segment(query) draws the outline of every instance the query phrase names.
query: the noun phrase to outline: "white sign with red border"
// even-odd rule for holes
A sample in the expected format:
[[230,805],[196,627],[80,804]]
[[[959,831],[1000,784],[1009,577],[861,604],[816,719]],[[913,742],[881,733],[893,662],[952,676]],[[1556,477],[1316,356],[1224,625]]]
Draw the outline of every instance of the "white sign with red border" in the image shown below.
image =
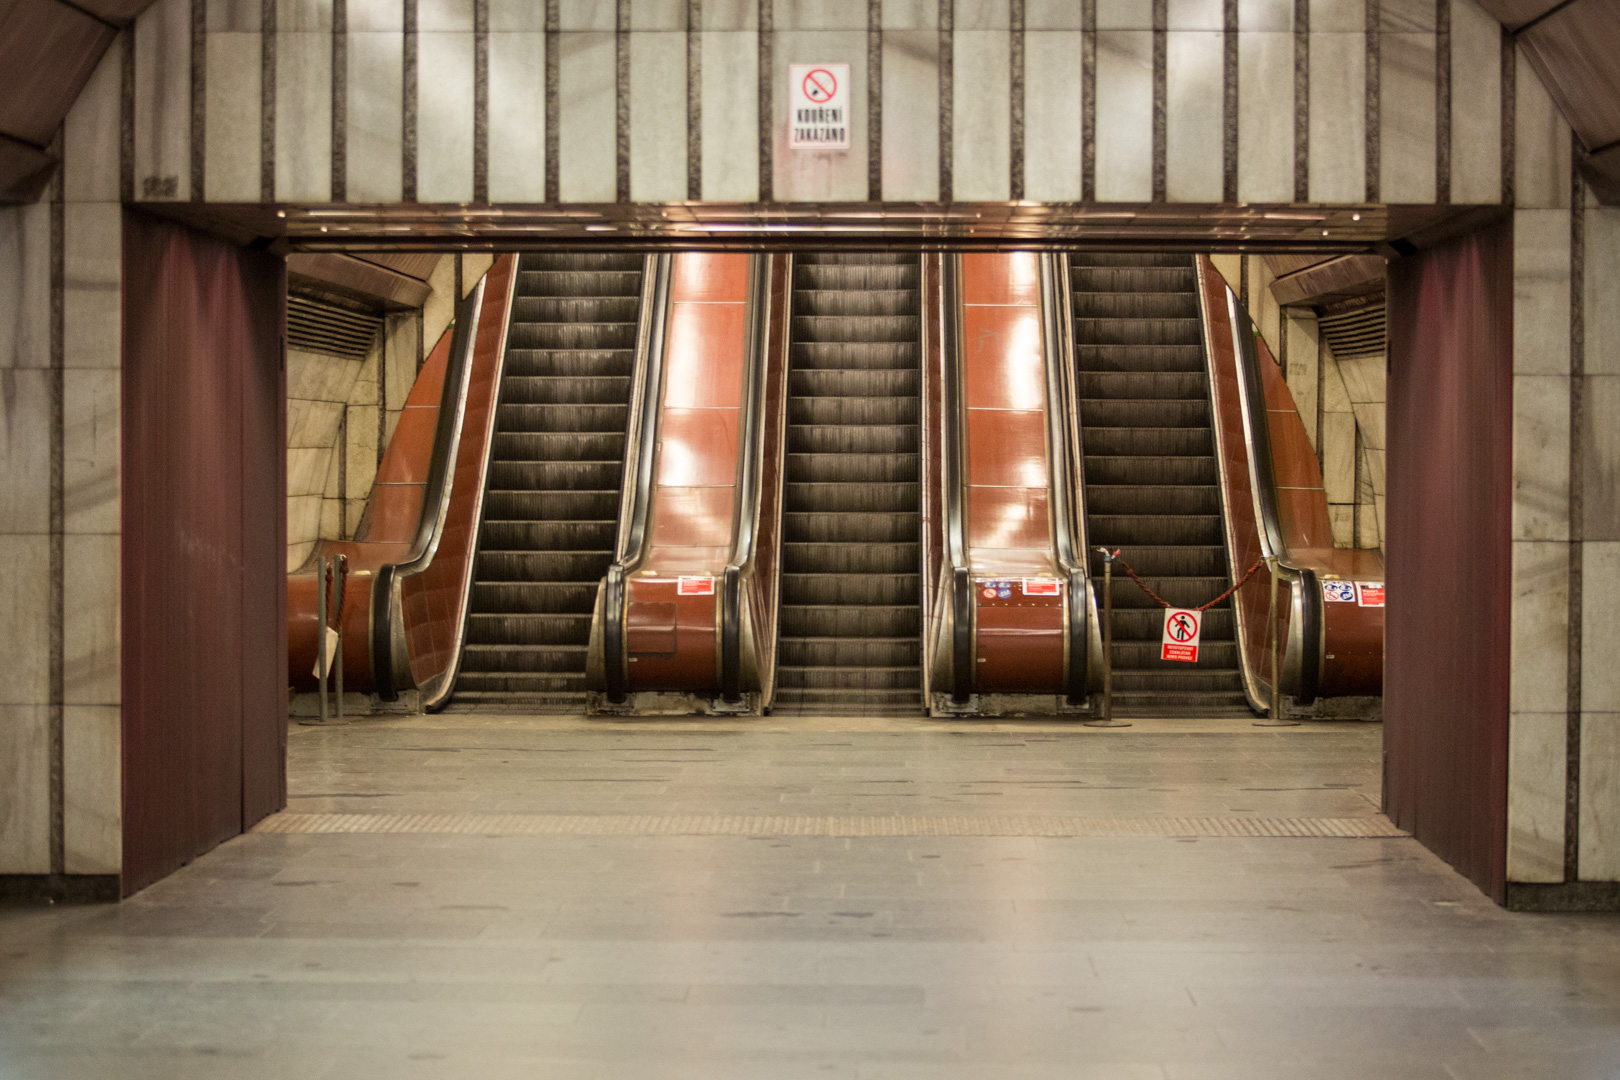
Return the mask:
[[793,150],[821,151],[850,149],[850,126],[849,99],[850,65],[846,63],[789,64],[789,148]]
[[1383,582],[1356,582],[1356,588],[1358,604],[1363,607],[1374,607],[1381,608],[1385,606],[1385,586]]
[[1055,597],[1061,595],[1061,583],[1054,580],[1022,579],[1022,593],[1026,596],[1040,596]]
[[1168,608],[1165,612],[1165,617],[1161,648],[1161,659],[1169,661],[1197,662],[1202,625],[1202,611]]
[[677,586],[677,594],[681,596],[691,596],[714,595],[715,591],[714,579],[710,577],[684,577],[678,577]]

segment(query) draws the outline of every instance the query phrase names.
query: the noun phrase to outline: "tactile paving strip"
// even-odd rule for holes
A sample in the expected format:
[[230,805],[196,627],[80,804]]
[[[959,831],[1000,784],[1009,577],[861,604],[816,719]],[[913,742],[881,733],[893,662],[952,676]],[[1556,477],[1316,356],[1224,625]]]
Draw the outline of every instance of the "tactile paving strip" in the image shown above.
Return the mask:
[[1408,836],[1383,816],[1344,818],[996,816],[566,815],[277,813],[261,821],[252,832],[283,834],[451,834],[497,836],[572,835],[819,837],[1028,836],[1037,837],[1170,837],[1375,838]]

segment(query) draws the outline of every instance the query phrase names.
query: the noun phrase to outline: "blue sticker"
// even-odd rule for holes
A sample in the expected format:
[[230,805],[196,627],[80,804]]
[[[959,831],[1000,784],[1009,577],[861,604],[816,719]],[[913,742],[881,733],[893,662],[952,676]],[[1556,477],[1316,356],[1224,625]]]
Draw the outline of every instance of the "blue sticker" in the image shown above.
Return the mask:
[[1003,588],[998,591],[998,596],[1003,599],[1010,598],[1011,594],[1010,589]]

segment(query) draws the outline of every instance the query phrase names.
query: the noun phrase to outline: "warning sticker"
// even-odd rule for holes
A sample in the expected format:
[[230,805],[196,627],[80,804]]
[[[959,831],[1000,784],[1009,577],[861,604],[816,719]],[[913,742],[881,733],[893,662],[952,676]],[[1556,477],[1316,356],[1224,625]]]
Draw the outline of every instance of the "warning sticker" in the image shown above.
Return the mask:
[[1197,662],[1201,632],[1201,611],[1171,608],[1166,610],[1161,649],[1161,659],[1170,661]]
[[849,108],[849,64],[845,63],[789,64],[789,148],[795,150],[848,150],[850,146]]
[[683,596],[713,595],[715,591],[714,579],[710,577],[678,577],[677,594]]
[[1060,582],[1054,580],[1022,579],[1022,591],[1024,596],[1061,596],[1061,587]]
[[1385,606],[1385,586],[1383,582],[1356,582],[1359,606],[1381,608]]
[[1332,580],[1322,582],[1324,599],[1329,602],[1345,602],[1352,603],[1356,602],[1356,587],[1354,583],[1349,581]]

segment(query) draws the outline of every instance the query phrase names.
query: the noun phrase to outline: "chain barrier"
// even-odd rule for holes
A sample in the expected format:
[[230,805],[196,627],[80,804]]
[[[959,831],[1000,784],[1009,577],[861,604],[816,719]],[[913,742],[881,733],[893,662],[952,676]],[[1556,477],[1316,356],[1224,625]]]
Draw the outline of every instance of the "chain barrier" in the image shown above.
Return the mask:
[[[1161,607],[1169,609],[1175,606],[1165,600],[1152,590],[1130,565],[1118,556],[1121,549],[1117,549],[1108,557],[1113,561],[1118,563],[1132,580],[1151,598],[1157,602]],[[1250,580],[1264,564],[1265,560],[1261,559],[1256,561],[1236,583],[1216,597],[1192,610],[1203,611],[1225,600]]]

